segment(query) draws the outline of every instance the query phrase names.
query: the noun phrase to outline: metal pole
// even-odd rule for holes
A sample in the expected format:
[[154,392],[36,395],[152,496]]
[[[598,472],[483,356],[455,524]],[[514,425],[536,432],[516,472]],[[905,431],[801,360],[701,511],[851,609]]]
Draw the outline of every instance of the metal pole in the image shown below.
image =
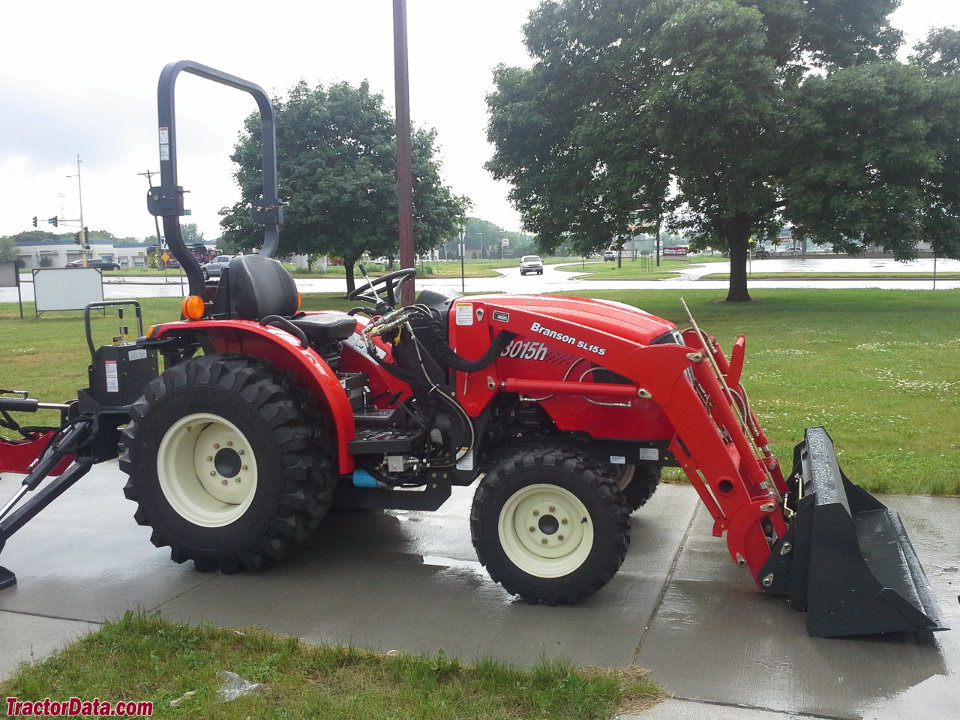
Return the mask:
[[[415,267],[412,210],[411,130],[410,123],[408,60],[406,0],[394,0],[393,7],[394,29],[394,49],[397,147],[396,164],[397,192],[400,256],[402,267]],[[415,296],[414,281],[403,284],[402,291],[402,302],[406,305],[412,304]]]
[[[83,267],[87,267],[88,252],[83,248],[87,238],[84,232],[84,219],[82,201],[81,157],[78,152],[77,157],[77,167],[78,171],[76,175],[78,183],[79,217],[80,231],[78,235],[80,239],[80,248]],[[67,178],[75,177],[68,175]]]
[[660,265],[660,261],[661,225],[661,220],[659,216],[658,219],[656,229],[655,245],[656,247],[656,266],[659,267]]
[[[163,246],[163,242],[161,235],[158,216],[154,216],[157,240],[157,253],[161,253]],[[147,171],[142,173],[138,173],[138,175],[143,176],[147,178],[149,187],[153,188],[152,178],[155,173],[155,171]]]
[[461,263],[461,283],[462,293],[465,293],[465,226],[461,226],[460,231],[460,241],[459,248]]

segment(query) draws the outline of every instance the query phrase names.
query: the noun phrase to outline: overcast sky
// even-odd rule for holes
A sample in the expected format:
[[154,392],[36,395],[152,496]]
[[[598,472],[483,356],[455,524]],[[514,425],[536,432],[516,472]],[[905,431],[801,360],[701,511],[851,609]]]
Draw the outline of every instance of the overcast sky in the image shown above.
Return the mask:
[[[32,229],[32,216],[40,217],[39,229],[51,229],[46,217],[79,218],[77,157],[80,153],[84,219],[89,228],[109,230],[119,237],[152,235],[153,220],[146,210],[147,179],[137,173],[158,170],[156,81],[166,62],[190,59],[245,78],[281,96],[301,78],[310,84],[365,80],[393,106],[392,0],[306,1],[278,0],[165,0],[161,3],[135,3],[128,0],[27,0],[3,3],[4,38],[0,42],[0,236]],[[491,89],[491,71],[499,63],[518,65],[528,62],[522,43],[522,24],[538,0],[408,0],[411,112],[414,125],[437,128],[445,183],[474,201],[471,213],[512,230],[520,230],[519,218],[506,201],[507,186],[493,181],[482,167],[492,154],[485,138],[486,115],[485,96]],[[249,95],[183,74],[176,85],[180,183],[189,191],[186,204],[207,240],[220,236],[217,211],[237,200],[229,156],[244,117],[255,109]],[[905,0],[892,20],[915,42],[932,26],[960,26],[960,4],[953,0]]]

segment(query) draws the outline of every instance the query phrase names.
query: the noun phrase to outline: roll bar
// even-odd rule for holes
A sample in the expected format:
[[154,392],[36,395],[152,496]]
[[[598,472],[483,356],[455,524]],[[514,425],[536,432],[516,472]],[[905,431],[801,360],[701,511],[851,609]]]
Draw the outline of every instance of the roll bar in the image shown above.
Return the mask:
[[181,72],[187,72],[249,93],[257,103],[261,119],[262,171],[262,196],[251,212],[253,221],[264,226],[264,241],[259,254],[272,258],[278,248],[282,211],[278,193],[276,162],[276,135],[273,109],[269,97],[259,86],[237,77],[192,61],[180,61],[166,65],[161,73],[158,84],[158,123],[160,163],[160,187],[150,187],[148,195],[148,209],[151,214],[163,219],[163,231],[168,245],[187,274],[191,295],[204,296],[204,283],[199,263],[188,250],[183,240],[179,217],[185,215],[183,196],[185,190],[178,184],[174,93],[176,79]]

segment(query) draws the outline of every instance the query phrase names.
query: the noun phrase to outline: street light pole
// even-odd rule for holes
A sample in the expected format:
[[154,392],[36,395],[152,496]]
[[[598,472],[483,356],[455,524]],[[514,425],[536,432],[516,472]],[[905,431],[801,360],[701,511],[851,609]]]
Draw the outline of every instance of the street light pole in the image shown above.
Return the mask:
[[[82,200],[81,157],[79,152],[77,155],[77,172],[76,177],[78,181],[79,216],[80,234],[81,258],[84,267],[87,267],[88,252],[85,250],[84,246],[87,240],[85,230],[84,218]],[[67,178],[72,178],[74,175],[68,175]]]

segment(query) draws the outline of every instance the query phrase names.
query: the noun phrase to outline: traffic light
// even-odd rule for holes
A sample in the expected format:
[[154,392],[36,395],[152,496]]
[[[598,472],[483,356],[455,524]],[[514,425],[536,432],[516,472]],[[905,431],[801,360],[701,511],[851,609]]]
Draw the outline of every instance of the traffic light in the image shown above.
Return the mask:
[[33,227],[37,227],[38,225],[38,218],[37,216],[33,216],[32,220],[33,224]]
[[83,228],[83,250],[90,250],[89,237],[89,233],[88,229],[85,225]]
[[56,216],[54,217],[50,218],[49,217],[47,222],[51,224],[55,227],[59,226],[58,225],[58,217]]
[[74,234],[76,244],[81,244],[80,233],[81,232],[78,232]]

